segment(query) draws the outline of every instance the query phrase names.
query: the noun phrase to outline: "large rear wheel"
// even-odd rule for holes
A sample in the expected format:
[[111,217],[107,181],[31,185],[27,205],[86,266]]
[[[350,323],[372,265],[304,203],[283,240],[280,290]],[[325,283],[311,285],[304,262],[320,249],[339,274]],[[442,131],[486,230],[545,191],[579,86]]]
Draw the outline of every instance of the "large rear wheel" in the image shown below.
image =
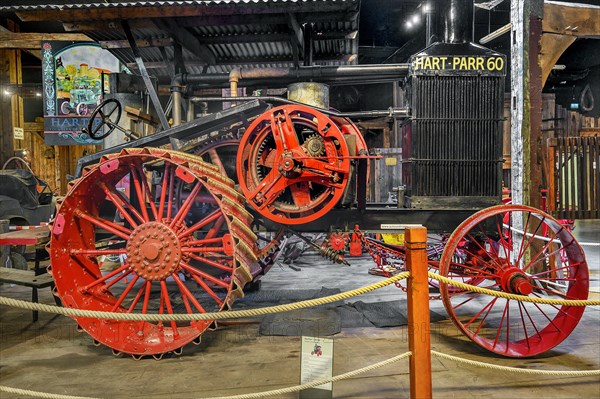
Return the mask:
[[[243,286],[251,280],[250,267],[256,260],[253,248],[256,238],[249,228],[252,218],[242,207],[244,198],[233,189],[233,182],[220,174],[217,167],[197,160],[191,163],[188,154],[156,149],[125,149],[121,153],[103,157],[98,165],[86,169],[83,176],[72,184],[58,211],[53,225],[50,248],[52,271],[58,293],[65,306],[79,309],[148,314],[203,313],[228,309],[235,299],[243,295]],[[111,347],[114,351],[132,354],[160,356],[168,352],[179,352],[184,345],[195,340],[210,326],[211,321],[176,322],[114,321],[80,317],[76,319],[79,325],[97,341]],[[113,270],[103,270],[99,265],[106,255],[122,255],[125,261]]]

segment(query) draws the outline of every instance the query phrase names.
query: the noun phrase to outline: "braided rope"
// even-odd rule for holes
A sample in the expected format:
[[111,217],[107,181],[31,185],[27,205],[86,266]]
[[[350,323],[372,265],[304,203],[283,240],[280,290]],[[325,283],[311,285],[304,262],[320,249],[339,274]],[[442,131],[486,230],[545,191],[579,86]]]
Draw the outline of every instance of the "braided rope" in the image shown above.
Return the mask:
[[98,398],[78,396],[74,396],[49,393],[22,389],[5,386],[0,386],[0,392],[5,392],[20,395],[39,398],[54,399],[98,399]]
[[571,300],[553,299],[532,297],[507,293],[470,285],[462,282],[456,281],[432,272],[428,272],[428,277],[439,281],[465,290],[503,298],[507,299],[511,299],[524,302],[528,302],[552,305],[577,306],[600,306],[600,300]]
[[393,363],[413,355],[411,352],[406,352],[401,354],[380,362],[372,364],[368,366],[345,373],[333,377],[321,379],[295,386],[283,388],[275,390],[254,393],[229,396],[213,397],[206,399],[250,399],[259,398],[297,392],[307,389],[316,387],[324,384],[331,383],[350,378],[358,375]]
[[484,368],[526,374],[549,375],[567,377],[579,377],[600,375],[600,370],[585,370],[581,371],[559,370],[544,370],[526,369],[514,367],[503,366],[471,360],[431,350],[432,355],[437,357],[454,361],[461,363]]
[[379,289],[403,279],[407,278],[411,273],[405,272],[370,285],[341,293],[320,298],[302,301],[294,303],[254,309],[196,314],[155,314],[121,313],[83,310],[29,302],[0,296],[0,305],[10,306],[28,310],[35,310],[69,316],[117,320],[150,321],[181,321],[214,320],[241,318],[284,312],[330,303],[360,295]]

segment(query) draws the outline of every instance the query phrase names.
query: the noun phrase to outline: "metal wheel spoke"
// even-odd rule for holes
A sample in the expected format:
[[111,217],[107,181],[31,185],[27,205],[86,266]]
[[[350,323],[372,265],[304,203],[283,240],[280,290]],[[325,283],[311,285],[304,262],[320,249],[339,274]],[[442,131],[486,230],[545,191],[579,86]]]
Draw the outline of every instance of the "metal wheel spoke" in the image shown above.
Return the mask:
[[509,301],[511,300],[506,300],[506,304],[505,304],[501,320],[500,319],[500,324],[497,330],[493,345],[494,349],[497,345],[503,327],[504,321],[508,311]]
[[[164,298],[164,300],[168,314],[173,314],[173,311],[171,303],[169,296],[168,289],[165,281],[161,279],[160,285],[161,283],[161,292]],[[176,323],[175,321],[170,321],[171,327],[173,331],[174,336],[176,339],[179,335],[179,334]]]
[[167,212],[167,220],[171,220],[172,210],[174,202],[174,187],[176,168],[172,167],[170,174],[168,193]]
[[498,298],[494,298],[490,303],[490,308],[489,306],[488,310],[484,316],[478,324],[477,328],[474,333],[474,334],[478,335],[485,322],[485,321],[496,303]]
[[105,290],[107,290],[118,282],[126,277],[131,274],[131,270],[127,272],[115,277],[111,280],[106,283],[104,287]]
[[261,196],[263,207],[268,205],[271,197],[275,196],[275,198],[286,188],[288,184],[287,179],[282,176],[277,170],[273,169],[267,175],[255,189],[249,194],[248,200],[253,201],[260,192],[263,195]]
[[[191,292],[185,285],[177,275],[173,275],[173,277],[179,287],[181,293],[183,298],[188,298],[200,313],[206,313],[206,311],[202,305],[200,304],[196,298]],[[191,308],[189,308],[187,313],[193,313]]]
[[152,212],[154,217],[154,220],[159,221],[158,213],[147,179],[146,175],[141,164],[136,164],[135,167],[142,183],[142,186],[149,203]]
[[110,312],[115,312],[121,305],[129,293],[132,289],[139,278],[140,277],[136,275],[129,283],[115,304],[111,309]]
[[566,266],[554,268],[548,270],[533,274],[530,275],[530,278],[536,278],[543,275],[557,272],[557,271],[574,269],[582,264],[582,262],[575,262],[577,263],[570,264]]
[[[233,272],[233,267],[225,265],[223,265],[217,262],[212,261],[204,257],[198,256],[193,254],[189,254],[191,258],[208,265],[230,273]],[[226,259],[231,259],[231,257],[227,257]]]
[[134,184],[135,191],[137,195],[138,202],[145,222],[149,222],[150,220],[147,210],[147,207],[145,197],[145,193],[142,191],[141,182],[144,176],[138,178],[136,168],[132,165],[130,168],[130,172],[131,178]]
[[536,332],[537,336],[541,339],[542,339],[542,335],[541,335],[539,330],[536,325],[528,310],[527,309],[526,305],[523,303],[519,302],[519,303],[527,316],[532,326]]
[[573,241],[566,246],[562,248],[560,247],[553,251],[545,254],[542,258],[540,255],[544,254],[549,247],[552,243],[550,240],[536,255],[529,263],[523,270],[526,271],[535,265],[539,264],[545,260],[552,258],[562,250],[573,243]]
[[186,199],[181,207],[171,222],[170,227],[172,228],[183,222],[191,207],[198,193],[203,186],[201,182],[197,182],[190,194]]
[[[466,323],[462,323],[467,327],[473,323],[473,322],[479,318],[484,311],[494,304],[497,299],[496,297],[495,297],[477,313]],[[486,314],[486,318],[488,316],[487,315],[491,309],[490,308]],[[456,309],[458,306],[454,308]],[[485,321],[485,316],[484,319]]]
[[181,264],[183,268],[192,274],[200,277],[224,288],[228,288],[229,284],[217,278],[199,270],[184,262],[181,263]]
[[223,306],[223,302],[218,296],[201,278],[193,274],[191,274],[191,278],[213,298],[218,305],[219,307]]
[[212,227],[209,230],[204,237],[204,239],[211,239],[215,237],[219,233],[225,222],[225,218],[222,214],[221,217],[217,218],[214,223]]
[[121,238],[127,240],[132,231],[124,227],[104,219],[94,217],[82,211],[76,212],[76,216],[89,222],[100,228],[104,229]]
[[526,322],[524,318],[523,311],[523,306],[521,302],[517,301],[516,303],[518,304],[520,317],[523,329],[524,335],[528,349],[529,347],[530,349],[529,336],[527,329]]
[[132,301],[127,311],[127,313],[132,313],[135,308],[139,302],[145,290],[146,285],[150,282],[147,281],[142,284],[133,300]]
[[142,309],[142,314],[147,314],[151,293],[151,288],[152,282],[150,281],[146,281],[145,285],[145,289],[144,298]]
[[198,222],[194,224],[188,228],[179,233],[178,238],[181,239],[204,227],[213,222],[219,218],[223,216],[222,209],[218,208]]
[[[469,233],[465,236],[486,254],[490,255],[488,251],[482,246],[481,245],[479,241]],[[495,260],[499,258],[500,257],[496,256],[497,257],[490,256],[490,261],[497,267],[494,269],[500,270],[504,267]],[[485,263],[489,262],[485,260],[479,257],[478,257],[473,253],[464,248],[461,250],[470,255],[477,258],[478,259]],[[490,238],[486,235],[488,242],[492,242]],[[482,229],[482,225],[479,225],[479,228]]]
[[161,190],[159,198],[159,205],[158,214],[161,221],[164,215],[164,209],[167,192],[168,182],[171,171],[171,163],[165,162],[165,168],[163,173],[163,177],[161,185]]
[[118,274],[123,272],[129,268],[129,264],[125,264],[120,267],[119,268],[114,270],[106,275],[87,285],[82,288],[84,292],[88,291],[95,286],[102,283]]
[[[133,219],[131,215],[125,208],[125,202],[122,197],[119,196],[103,183],[102,188],[105,193],[107,198],[114,204],[117,209],[121,214],[130,224],[134,228],[138,226],[138,225]],[[137,217],[143,222],[141,215],[139,215],[135,209],[131,208],[133,214]],[[126,205],[130,205],[128,201]]]

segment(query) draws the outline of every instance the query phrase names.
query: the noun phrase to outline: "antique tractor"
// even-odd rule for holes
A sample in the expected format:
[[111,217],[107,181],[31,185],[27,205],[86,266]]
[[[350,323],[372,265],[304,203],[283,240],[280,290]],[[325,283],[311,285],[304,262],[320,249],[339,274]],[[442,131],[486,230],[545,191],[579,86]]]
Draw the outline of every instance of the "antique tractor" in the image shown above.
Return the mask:
[[[98,164],[84,168],[82,176],[73,182],[52,223],[51,271],[64,306],[82,309],[149,314],[198,313],[227,310],[243,293],[244,286],[260,277],[270,267],[268,259],[279,239],[262,239],[269,244],[261,250],[257,236],[266,230],[253,221],[252,211],[260,219],[288,226],[312,222],[345,203],[357,191],[353,171],[359,160],[369,160],[366,145],[357,128],[348,119],[332,118],[306,105],[287,105],[268,110],[253,120],[239,142],[235,163],[236,175],[231,175],[231,151],[219,152],[215,143],[194,155],[160,148],[129,148],[102,157]],[[430,268],[450,278],[499,291],[542,298],[587,299],[588,279],[584,253],[570,232],[548,214],[526,206],[504,205],[483,210],[466,219],[443,243],[443,255],[430,258]],[[583,314],[584,307],[542,305],[480,295],[442,284],[437,285],[447,310],[454,323],[477,344],[499,354],[516,357],[536,355],[557,345],[569,335]],[[215,324],[211,321],[173,322],[118,321],[76,317],[76,322],[98,342],[135,357],[150,355],[158,357],[167,352],[180,353],[184,344],[198,342],[203,332]],[[364,239],[364,245],[376,259],[403,262],[403,249]],[[126,261],[113,270],[101,270],[99,257],[125,254]],[[202,156],[212,157],[213,163],[202,161]]]
[[[398,164],[405,187],[404,201],[396,206],[366,203],[369,163],[378,162],[356,125],[326,104],[317,108],[286,100],[287,105],[273,107],[260,99],[237,99],[238,105],[118,146],[81,160],[81,177],[72,182],[51,226],[51,269],[59,296],[66,307],[127,313],[192,314],[226,310],[242,295],[245,286],[256,281],[270,268],[284,229],[299,232],[344,232],[359,240],[380,266],[403,266],[405,250],[366,237],[353,227],[358,224],[364,230],[401,229],[405,224],[422,223],[440,239],[430,246],[429,268],[448,278],[502,292],[536,298],[587,299],[589,279],[584,253],[569,231],[549,215],[534,208],[518,205],[492,206],[501,203],[503,98],[506,57],[465,40],[459,43],[453,40],[434,44],[411,58],[410,64],[384,67],[409,74],[403,82],[406,103],[402,133],[402,161]],[[584,311],[583,307],[548,305],[486,296],[432,281],[454,323],[475,343],[497,354],[515,357],[535,356],[559,344],[574,330]],[[136,357],[182,351],[184,344],[198,342],[203,332],[215,324],[210,321],[174,322],[119,321],[77,317],[75,321],[99,343]],[[367,73],[374,80],[382,67],[360,65],[341,69],[312,67],[291,70],[247,71],[250,76],[272,73],[276,79],[306,75],[318,80],[327,74]],[[110,271],[100,267],[100,257],[123,254],[126,261]],[[317,246],[322,254],[336,260],[345,242],[336,243],[337,249]],[[89,126],[91,134],[99,133],[99,127]],[[114,108],[99,113],[108,118]],[[387,115],[369,111],[365,115]]]

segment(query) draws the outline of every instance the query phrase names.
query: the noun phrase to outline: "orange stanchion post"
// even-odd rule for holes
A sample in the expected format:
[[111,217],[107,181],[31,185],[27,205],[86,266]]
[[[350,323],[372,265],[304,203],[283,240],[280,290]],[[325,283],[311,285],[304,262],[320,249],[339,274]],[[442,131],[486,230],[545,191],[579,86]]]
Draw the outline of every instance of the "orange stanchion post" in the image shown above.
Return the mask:
[[430,325],[428,271],[426,246],[427,236],[427,229],[423,227],[406,228],[405,236],[406,258],[406,267],[411,274],[408,280],[407,300],[408,304],[408,321],[409,349],[412,353],[410,360],[410,398],[416,399],[432,398],[431,354],[430,349]]

